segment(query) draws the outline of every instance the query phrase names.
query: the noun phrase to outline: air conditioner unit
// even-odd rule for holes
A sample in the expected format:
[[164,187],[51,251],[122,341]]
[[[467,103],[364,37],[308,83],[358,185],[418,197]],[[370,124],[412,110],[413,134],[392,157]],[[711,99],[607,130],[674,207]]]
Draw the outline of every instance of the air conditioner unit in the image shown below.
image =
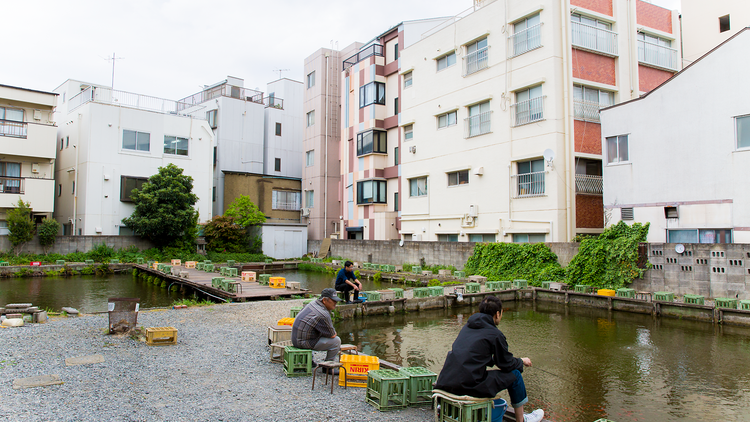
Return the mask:
[[304,217],[309,217],[310,213],[310,208],[302,208],[301,211],[301,215]]
[[469,209],[469,213],[468,213],[470,217],[477,217],[478,213],[477,205],[470,205]]

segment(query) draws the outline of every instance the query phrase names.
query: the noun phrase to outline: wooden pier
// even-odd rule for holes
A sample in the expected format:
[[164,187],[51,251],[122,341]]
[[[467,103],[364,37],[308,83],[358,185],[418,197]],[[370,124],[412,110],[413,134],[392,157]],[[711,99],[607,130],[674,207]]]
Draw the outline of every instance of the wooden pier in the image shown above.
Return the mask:
[[[257,282],[247,282],[241,281],[241,277],[226,277],[214,272],[207,272],[181,266],[180,270],[189,272],[189,279],[161,272],[144,265],[133,264],[133,267],[141,271],[166,280],[173,285],[186,286],[230,302],[242,302],[256,300],[266,300],[283,297],[288,298],[294,295],[303,295],[310,291],[306,289],[272,288],[268,286],[261,285]],[[276,262],[272,264],[254,264],[242,265],[242,270],[251,271],[253,270],[245,268],[250,266],[262,269],[253,269],[257,271],[267,271],[283,269],[290,269],[298,267],[296,262]],[[241,288],[237,293],[228,292],[211,286],[211,280],[214,276],[232,280],[240,284]]]

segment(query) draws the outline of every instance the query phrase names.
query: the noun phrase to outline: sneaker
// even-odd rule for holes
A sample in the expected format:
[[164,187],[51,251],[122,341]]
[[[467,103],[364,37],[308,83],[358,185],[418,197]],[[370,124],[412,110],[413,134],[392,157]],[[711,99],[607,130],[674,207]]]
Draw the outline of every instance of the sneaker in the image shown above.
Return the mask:
[[539,422],[543,420],[544,416],[544,412],[542,409],[538,409],[528,414],[524,414],[524,422]]

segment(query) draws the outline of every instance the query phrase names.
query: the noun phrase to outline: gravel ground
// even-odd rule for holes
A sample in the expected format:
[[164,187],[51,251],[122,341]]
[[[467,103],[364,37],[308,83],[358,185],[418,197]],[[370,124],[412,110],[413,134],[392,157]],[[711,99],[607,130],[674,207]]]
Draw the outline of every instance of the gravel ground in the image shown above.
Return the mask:
[[[177,344],[172,346],[150,346],[126,336],[107,335],[108,314],[86,315],[76,318],[54,318],[44,324],[28,324],[24,327],[0,329],[0,420],[5,421],[374,421],[431,421],[433,417],[430,408],[410,408],[400,411],[380,412],[365,402],[365,389],[336,387],[332,396],[328,386],[316,383],[316,391],[311,391],[312,377],[286,378],[281,364],[270,363],[266,327],[287,316],[291,306],[301,306],[301,300],[217,305],[199,308],[146,310],[139,313],[138,324],[144,327],[174,326],[178,329]],[[64,383],[60,385],[13,390],[13,380],[39,375],[58,375]],[[105,362],[86,365],[65,366],[65,358],[102,354]],[[322,361],[325,353],[315,352],[315,361]]]

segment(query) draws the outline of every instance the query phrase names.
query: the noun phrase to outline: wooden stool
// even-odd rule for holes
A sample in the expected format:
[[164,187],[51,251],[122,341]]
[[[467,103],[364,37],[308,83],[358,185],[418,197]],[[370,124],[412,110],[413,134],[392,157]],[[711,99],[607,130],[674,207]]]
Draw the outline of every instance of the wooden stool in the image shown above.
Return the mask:
[[347,344],[342,344],[340,347],[340,354],[346,353],[347,354],[359,354],[356,346],[355,345]]
[[317,367],[313,369],[313,377],[312,390],[314,390],[316,375],[318,368],[328,368],[328,371],[326,371],[326,378],[324,386],[328,384],[329,374],[331,377],[331,389],[330,394],[334,393],[333,392],[333,387],[335,383],[336,375],[332,374],[331,373],[334,367],[344,371],[344,385],[345,389],[347,388],[346,377],[346,369],[342,363],[333,361],[325,361],[318,363]]

